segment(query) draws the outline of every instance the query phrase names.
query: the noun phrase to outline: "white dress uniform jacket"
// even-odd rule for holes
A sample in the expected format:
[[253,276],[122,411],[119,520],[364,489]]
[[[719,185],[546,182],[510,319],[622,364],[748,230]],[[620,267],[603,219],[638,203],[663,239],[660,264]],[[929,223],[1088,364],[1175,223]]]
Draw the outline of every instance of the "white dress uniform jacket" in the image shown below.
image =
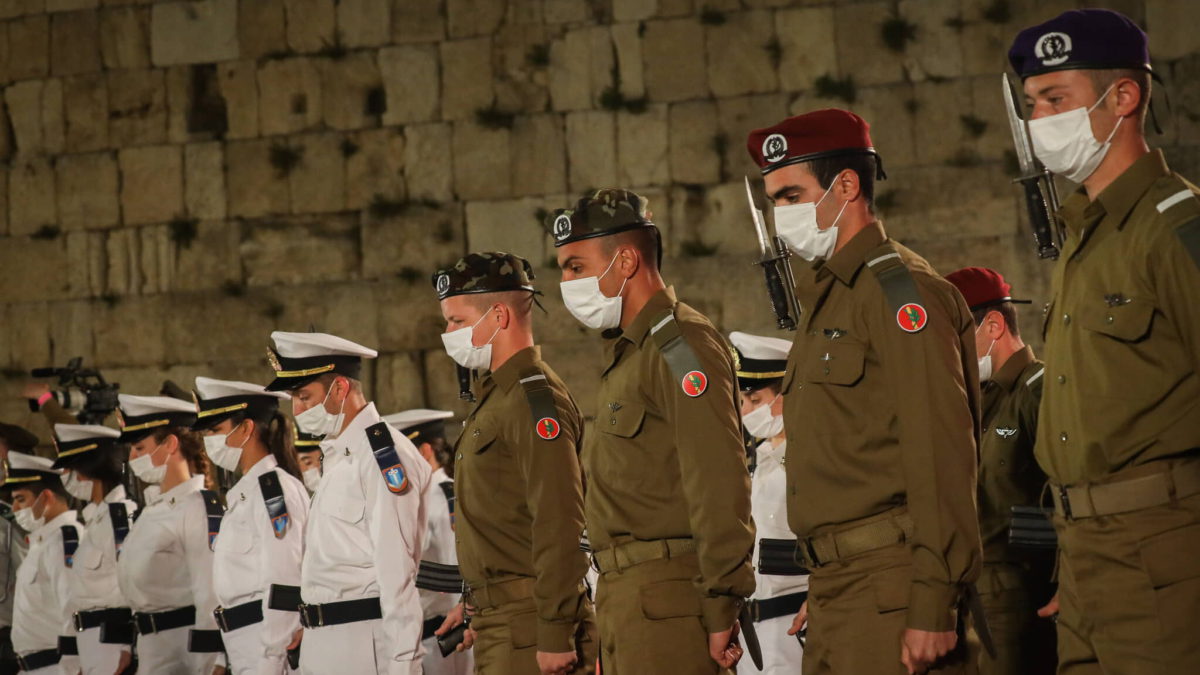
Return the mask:
[[[299,586],[301,565],[304,552],[304,531],[308,518],[309,496],[302,482],[282,469],[273,455],[267,455],[248,470],[226,494],[227,510],[214,546],[213,582],[219,605],[228,608],[254,601],[261,601],[264,618],[261,622],[222,634],[232,673],[236,675],[278,675],[288,672],[286,651],[300,625],[297,612],[274,610],[267,608],[271,584]],[[268,471],[278,474],[287,508],[289,523],[282,537],[277,537],[262,494],[259,478]]]
[[17,570],[26,555],[27,547],[23,533],[12,523],[7,520],[0,519],[0,628],[11,627],[12,623]]
[[419,675],[421,671],[422,606],[414,582],[422,550],[426,516],[423,498],[430,483],[431,469],[409,440],[389,426],[393,443],[409,480],[409,490],[399,495],[390,492],[372,453],[365,429],[382,421],[373,403],[366,406],[335,439],[324,442],[323,477],[313,498],[307,532],[301,584],[303,600],[307,605],[379,597],[383,619],[306,629],[301,652],[301,671],[313,675],[359,675],[373,673],[396,675]]
[[210,674],[217,663],[218,654],[194,654],[187,651],[189,629],[216,630],[212,612],[217,603],[212,584],[213,553],[209,545],[207,515],[201,491],[204,485],[204,475],[198,475],[158,495],[156,502],[146,507],[126,538],[118,565],[118,577],[120,588],[134,612],[155,613],[191,606],[195,607],[196,621],[193,625],[138,636],[139,671],[159,675]]
[[[787,520],[785,460],[786,441],[775,448],[767,440],[757,447],[757,465],[752,476],[751,498],[752,514],[758,539],[795,539]],[[763,657],[763,668],[761,675],[793,675],[800,672],[803,651],[796,637],[787,635],[795,615],[787,615],[755,623]],[[764,575],[758,572],[759,549],[756,541],[753,557],[756,585],[752,599],[763,600],[808,591],[808,576],[784,576]],[[738,663],[738,675],[760,674],[748,657]]]
[[[425,499],[426,507],[426,530],[422,560],[457,565],[457,554],[450,506],[443,484],[453,484],[445,469],[439,467],[432,475]],[[423,660],[424,675],[467,675],[473,671],[473,653],[469,651],[459,652],[443,658],[436,643],[437,637],[431,637],[422,642],[426,653]],[[458,604],[461,595],[419,590],[425,621],[442,618]]]
[[[80,534],[80,541],[69,576],[71,594],[75,612],[130,607],[117,582],[117,550],[109,504],[124,503],[130,525],[137,509],[136,503],[127,499],[124,486],[118,485],[108,492],[101,503],[88,503],[82,511],[86,528]],[[80,663],[84,675],[112,675],[116,670],[122,651],[129,651],[130,647],[118,644],[105,644],[100,642],[101,626],[96,626],[76,634]]]
[[[16,575],[12,640],[14,651],[22,656],[50,649],[57,649],[59,636],[73,636],[74,632],[67,563],[64,555],[62,527],[69,525],[81,530],[75,510],[68,510],[29,534],[29,550]],[[77,657],[66,657],[57,665],[37,669],[32,673],[74,673],[78,668]]]

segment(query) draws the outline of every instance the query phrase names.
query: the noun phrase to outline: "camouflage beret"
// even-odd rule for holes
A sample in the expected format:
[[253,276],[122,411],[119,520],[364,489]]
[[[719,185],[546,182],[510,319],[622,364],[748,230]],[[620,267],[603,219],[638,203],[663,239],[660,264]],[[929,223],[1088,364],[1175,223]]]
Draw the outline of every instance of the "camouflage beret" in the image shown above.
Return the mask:
[[513,254],[501,252],[480,252],[467,255],[448,268],[433,273],[432,282],[439,300],[458,295],[521,290],[535,292],[532,281],[535,277],[532,267],[528,261]]
[[584,239],[611,235],[638,228],[655,227],[646,208],[648,203],[647,199],[629,190],[610,188],[605,188],[593,192],[581,198],[573,208],[557,209],[547,216],[546,225],[554,237],[556,247]]

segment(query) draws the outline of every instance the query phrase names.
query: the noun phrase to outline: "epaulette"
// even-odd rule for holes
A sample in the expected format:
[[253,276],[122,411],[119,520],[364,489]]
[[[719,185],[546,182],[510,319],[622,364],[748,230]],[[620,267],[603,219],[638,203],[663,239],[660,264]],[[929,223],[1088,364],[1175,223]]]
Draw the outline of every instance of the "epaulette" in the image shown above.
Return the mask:
[[453,481],[442,481],[439,485],[447,501],[452,530],[455,530],[455,522],[456,516],[455,512],[456,504],[456,499]]
[[[1195,264],[1200,268],[1200,216],[1194,216],[1174,227],[1175,231]],[[1195,202],[1196,195],[1190,187],[1173,194],[1159,202],[1156,206],[1156,210],[1161,214],[1165,214],[1167,210],[1180,204],[1186,203],[1190,200]]]
[[520,383],[528,401],[532,422],[536,433],[542,440],[554,440],[561,434],[561,424],[558,418],[558,410],[554,398],[553,392],[545,375],[540,368],[532,367],[520,373]]
[[689,343],[684,338],[676,320],[673,309],[666,311],[655,320],[650,330],[651,334],[664,358],[673,377],[687,396],[695,398],[705,393],[708,385],[708,378],[696,354]]
[[224,508],[220,501],[216,492],[208,489],[201,489],[200,493],[203,499],[207,517],[208,544],[211,550],[217,537],[224,514]]
[[129,532],[130,526],[128,512],[126,506],[123,502],[114,502],[108,504],[108,509],[114,538],[116,558],[120,556],[124,541]]
[[372,452],[382,476],[390,492],[398,495],[406,493],[411,486],[405,469],[402,465],[393,441],[389,425],[385,422],[379,422],[367,428],[366,433]]
[[899,253],[890,242],[885,242],[867,254],[865,262],[878,281],[884,292],[890,309],[898,326],[907,333],[918,333],[927,325],[928,317],[927,311],[921,303],[921,297],[910,270],[903,262]]
[[290,520],[286,502],[277,470],[272,470],[260,475],[258,479],[265,506],[276,538],[281,539],[285,536]]
[[77,528],[73,525],[62,525],[61,530],[63,541],[63,548],[64,562],[65,566],[69,568],[73,567],[73,558],[79,543],[79,537]]

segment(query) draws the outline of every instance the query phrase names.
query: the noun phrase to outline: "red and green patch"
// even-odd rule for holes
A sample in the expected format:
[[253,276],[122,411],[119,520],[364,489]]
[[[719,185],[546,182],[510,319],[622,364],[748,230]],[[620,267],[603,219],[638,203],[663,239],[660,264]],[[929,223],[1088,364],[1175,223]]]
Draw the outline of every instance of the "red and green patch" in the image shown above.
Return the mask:
[[684,393],[690,397],[697,397],[703,394],[707,388],[707,377],[702,371],[694,370],[684,375],[681,381],[681,387]]
[[559,424],[556,419],[549,417],[545,417],[537,421],[535,426],[537,434],[544,440],[553,440],[558,437],[561,429]]
[[925,309],[922,305],[915,303],[908,303],[903,306],[897,311],[896,318],[898,324],[901,329],[910,333],[916,333],[923,329],[926,325],[928,320],[928,316]]

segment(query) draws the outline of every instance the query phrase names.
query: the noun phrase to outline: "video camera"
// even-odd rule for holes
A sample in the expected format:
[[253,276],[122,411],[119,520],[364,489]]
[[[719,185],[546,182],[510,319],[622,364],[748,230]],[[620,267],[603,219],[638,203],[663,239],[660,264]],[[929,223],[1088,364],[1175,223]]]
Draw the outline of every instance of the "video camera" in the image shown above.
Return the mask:
[[[82,368],[82,357],[71,358],[66,367],[59,368],[55,367],[37,368],[30,371],[33,378],[58,378],[60,390],[51,390],[52,397],[66,410],[75,415],[80,424],[101,424],[106,417],[118,407],[119,383],[108,383],[98,370]],[[38,407],[37,402],[30,401],[31,410],[37,411]]]

